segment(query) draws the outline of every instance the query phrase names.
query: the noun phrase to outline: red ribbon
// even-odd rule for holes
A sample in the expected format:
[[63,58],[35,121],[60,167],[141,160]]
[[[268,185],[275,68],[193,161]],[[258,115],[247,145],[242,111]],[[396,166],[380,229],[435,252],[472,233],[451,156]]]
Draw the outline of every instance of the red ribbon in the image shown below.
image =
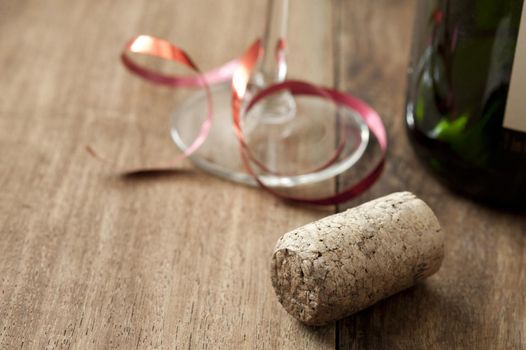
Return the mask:
[[[252,44],[240,59],[233,60],[216,69],[202,73],[186,52],[165,40],[146,35],[141,35],[134,38],[127,43],[121,57],[123,63],[130,71],[143,78],[154,83],[176,87],[197,87],[204,88],[208,99],[208,114],[197,137],[189,147],[177,158],[168,164],[134,171],[163,170],[173,168],[178,161],[189,156],[199,148],[207,138],[213,118],[213,107],[210,89],[209,85],[232,80],[232,109],[233,125],[236,136],[240,144],[242,159],[246,170],[262,188],[280,198],[292,201],[317,205],[327,205],[341,203],[355,197],[367,189],[378,179],[384,166],[387,147],[387,135],[381,119],[375,110],[359,99],[349,94],[343,93],[331,88],[321,87],[302,81],[290,80],[270,86],[260,91],[248,102],[246,113],[262,99],[279,91],[288,91],[294,96],[298,95],[315,96],[330,100],[336,104],[357,112],[367,125],[379,143],[382,154],[381,160],[368,174],[357,183],[333,195],[318,198],[284,195],[265,185],[253,169],[254,164],[263,169],[269,171],[251,155],[241,128],[241,118],[240,114],[242,102],[246,95],[249,80],[256,64],[262,53],[262,48],[259,40]],[[196,76],[180,76],[168,75],[152,70],[137,63],[130,57],[129,53],[143,54],[179,63],[195,72]],[[324,167],[328,166],[334,162],[343,147],[341,142],[335,153]],[[277,51],[285,45],[281,42]],[[277,56],[281,57],[278,51]]]

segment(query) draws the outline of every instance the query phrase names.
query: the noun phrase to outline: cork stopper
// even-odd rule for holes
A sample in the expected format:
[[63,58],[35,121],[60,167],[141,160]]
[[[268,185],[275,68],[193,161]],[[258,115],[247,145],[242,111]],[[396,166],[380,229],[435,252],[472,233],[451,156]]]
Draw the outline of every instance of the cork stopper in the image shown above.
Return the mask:
[[399,192],[380,198],[338,214],[327,217],[289,232],[279,239],[272,257],[271,270],[272,283],[279,301],[292,316],[309,325],[323,325],[355,313],[432,275],[440,268],[444,254],[444,236],[436,216],[424,202],[410,192]]

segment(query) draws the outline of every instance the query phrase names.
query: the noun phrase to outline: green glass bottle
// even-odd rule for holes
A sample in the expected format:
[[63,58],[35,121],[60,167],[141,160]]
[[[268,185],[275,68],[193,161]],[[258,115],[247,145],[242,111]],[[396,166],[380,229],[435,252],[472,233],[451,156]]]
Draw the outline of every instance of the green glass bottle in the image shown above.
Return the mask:
[[523,0],[418,0],[411,58],[406,109],[406,124],[409,138],[418,156],[441,180],[454,189],[478,199],[499,205],[526,207],[526,10],[523,6]]

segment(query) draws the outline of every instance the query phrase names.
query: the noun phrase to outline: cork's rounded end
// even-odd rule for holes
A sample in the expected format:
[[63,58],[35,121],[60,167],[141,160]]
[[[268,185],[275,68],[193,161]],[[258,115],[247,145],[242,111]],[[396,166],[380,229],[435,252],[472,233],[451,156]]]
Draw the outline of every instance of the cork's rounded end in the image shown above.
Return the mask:
[[279,301],[288,313],[305,324],[310,325],[321,325],[316,322],[316,316],[318,312],[319,302],[319,289],[312,279],[310,272],[312,269],[312,262],[301,257],[298,253],[288,249],[278,249],[273,254],[271,266],[271,278],[273,286]]

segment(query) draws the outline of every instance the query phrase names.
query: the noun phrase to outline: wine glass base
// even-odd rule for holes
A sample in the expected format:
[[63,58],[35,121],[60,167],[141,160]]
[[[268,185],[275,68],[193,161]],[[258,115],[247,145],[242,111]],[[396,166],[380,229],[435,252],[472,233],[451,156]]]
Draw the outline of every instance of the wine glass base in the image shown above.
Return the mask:
[[[290,117],[276,117],[265,105],[264,100],[251,110],[242,123],[244,134],[251,153],[260,163],[265,165],[265,172],[256,166],[259,179],[268,187],[281,188],[290,188],[301,185],[313,185],[332,178],[348,170],[361,158],[367,146],[369,138],[369,129],[357,113],[347,109],[337,108],[331,103],[318,99],[296,103],[286,96],[281,99],[281,104],[285,100],[285,108],[289,113],[299,113]],[[212,86],[211,91],[213,103],[213,123],[208,137],[203,145],[188,158],[196,167],[221,178],[248,185],[258,185],[253,177],[246,172],[243,164],[239,142],[234,132],[232,121],[231,98],[231,84],[225,83]],[[191,96],[181,104],[173,114],[171,130],[172,138],[180,150],[184,151],[197,136],[206,115],[207,95],[201,90]]]

